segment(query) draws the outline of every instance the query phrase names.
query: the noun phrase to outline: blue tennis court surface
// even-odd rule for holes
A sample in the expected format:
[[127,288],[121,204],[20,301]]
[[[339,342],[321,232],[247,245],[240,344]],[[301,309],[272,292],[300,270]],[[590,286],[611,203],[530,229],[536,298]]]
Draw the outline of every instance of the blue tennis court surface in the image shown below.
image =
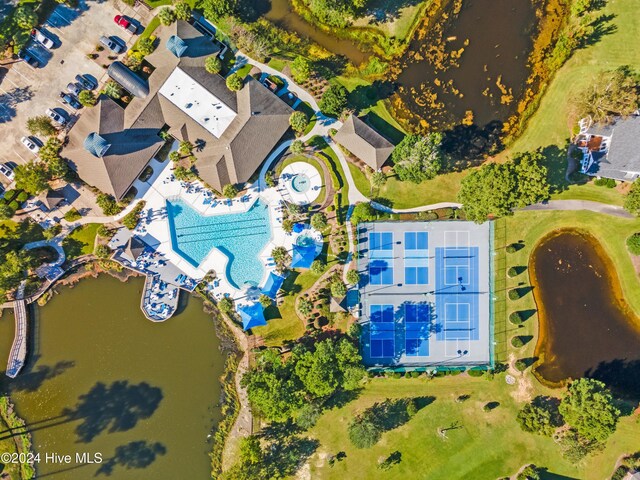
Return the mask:
[[490,323],[491,319],[491,224],[478,225],[472,222],[455,221],[387,221],[363,222],[357,225],[357,270],[362,276],[359,284],[361,333],[360,342],[364,363],[374,368],[395,367],[446,367],[490,364],[492,343]]
[[436,339],[440,341],[451,340],[478,340],[478,332],[479,309],[478,302],[478,247],[441,247],[436,249],[436,312],[437,332]]

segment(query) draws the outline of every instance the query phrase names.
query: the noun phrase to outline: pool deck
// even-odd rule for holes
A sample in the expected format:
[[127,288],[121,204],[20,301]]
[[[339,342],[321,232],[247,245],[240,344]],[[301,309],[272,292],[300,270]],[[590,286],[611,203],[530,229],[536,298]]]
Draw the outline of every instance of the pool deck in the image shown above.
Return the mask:
[[[282,246],[291,251],[297,235],[286,233],[282,228],[283,215],[281,210],[282,194],[275,188],[258,189],[256,185],[250,187],[244,195],[231,201],[224,199],[216,199],[200,181],[185,182],[174,179],[172,162],[167,162],[159,173],[152,176],[152,182],[143,194],[142,199],[146,202],[137,227],[132,233],[123,227],[111,240],[108,246],[118,251],[113,257],[125,266],[149,275],[158,275],[161,280],[188,290],[194,288],[184,288],[175,280],[181,273],[194,280],[194,285],[201,282],[207,273],[212,271],[216,272],[216,278],[205,287],[211,297],[218,300],[225,296],[241,301],[246,297],[245,291],[235,288],[226,278],[228,257],[214,247],[204,260],[196,267],[175,252],[172,246],[169,222],[167,216],[166,201],[179,198],[200,214],[204,216],[221,216],[221,220],[227,214],[247,212],[258,199],[270,208],[269,215],[272,233],[271,239],[261,252],[256,252],[264,267],[264,273],[260,285],[264,284],[270,272],[275,271],[275,265],[269,261],[273,247]],[[145,263],[142,267],[134,265],[121,254],[121,249],[132,234],[137,236],[155,251],[156,259]]]
[[[281,190],[284,198],[291,203],[299,205],[306,205],[312,203],[319,195],[323,185],[323,178],[318,170],[313,166],[302,161],[288,164],[283,170],[279,178],[279,184],[283,186]],[[298,175],[305,176],[309,183],[307,191],[297,191],[293,185],[293,181]]]

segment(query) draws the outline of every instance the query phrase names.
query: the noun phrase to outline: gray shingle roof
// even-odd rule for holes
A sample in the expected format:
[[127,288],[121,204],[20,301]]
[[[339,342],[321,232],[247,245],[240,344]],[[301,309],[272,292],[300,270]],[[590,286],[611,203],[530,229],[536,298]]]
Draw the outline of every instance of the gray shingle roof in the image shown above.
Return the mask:
[[351,115],[344,123],[335,136],[335,140],[341,145],[366,163],[372,168],[377,170],[384,164],[391,154],[394,148],[393,144],[363,121],[355,115]]
[[587,134],[610,136],[610,145],[606,156],[602,157],[594,168],[590,169],[590,174],[625,181],[632,181],[640,172],[640,116],[632,116],[625,118],[617,118],[613,123],[606,125],[595,125],[588,129]]
[[54,208],[65,199],[63,192],[60,190],[48,190],[41,193],[38,198],[50,211]]

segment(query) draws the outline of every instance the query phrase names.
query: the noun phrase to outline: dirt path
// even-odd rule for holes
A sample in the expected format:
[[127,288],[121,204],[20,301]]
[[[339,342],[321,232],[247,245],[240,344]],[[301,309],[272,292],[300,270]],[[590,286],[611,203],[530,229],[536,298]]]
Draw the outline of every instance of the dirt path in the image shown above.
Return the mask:
[[516,360],[516,357],[514,353],[510,353],[508,361],[509,368],[508,373],[512,375],[516,380],[516,388],[511,393],[512,397],[519,402],[529,402],[533,397],[532,393],[534,392],[531,376],[517,370],[514,365]]

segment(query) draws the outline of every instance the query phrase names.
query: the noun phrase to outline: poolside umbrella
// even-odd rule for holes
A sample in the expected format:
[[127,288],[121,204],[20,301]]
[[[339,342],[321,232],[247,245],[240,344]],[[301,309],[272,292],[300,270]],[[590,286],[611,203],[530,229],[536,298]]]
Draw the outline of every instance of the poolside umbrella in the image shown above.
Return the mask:
[[310,267],[316,256],[316,248],[313,244],[308,246],[294,245],[293,247],[293,251],[291,267],[296,268],[310,268]]
[[300,233],[304,230],[306,225],[302,223],[296,223],[293,225],[293,229],[292,229],[294,233]]
[[264,317],[263,306],[257,302],[252,304],[246,305],[241,305],[237,307],[237,311],[242,319],[243,324],[243,328],[245,331],[258,326],[263,326],[267,324],[267,323]]
[[284,277],[275,274],[271,272],[262,290],[262,293],[267,296],[273,300],[275,300],[278,291],[281,287],[284,281]]

